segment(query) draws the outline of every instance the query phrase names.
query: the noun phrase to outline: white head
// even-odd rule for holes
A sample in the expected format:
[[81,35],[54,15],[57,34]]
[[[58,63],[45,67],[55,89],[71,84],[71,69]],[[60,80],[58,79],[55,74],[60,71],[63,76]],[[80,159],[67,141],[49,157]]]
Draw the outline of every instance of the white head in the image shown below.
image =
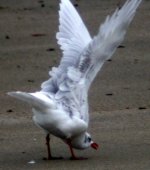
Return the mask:
[[83,133],[73,138],[72,137],[71,143],[72,147],[78,149],[85,149],[91,147],[92,147],[92,148],[97,150],[99,146],[98,145],[97,143],[93,142],[93,141],[90,134],[86,132],[84,133]]

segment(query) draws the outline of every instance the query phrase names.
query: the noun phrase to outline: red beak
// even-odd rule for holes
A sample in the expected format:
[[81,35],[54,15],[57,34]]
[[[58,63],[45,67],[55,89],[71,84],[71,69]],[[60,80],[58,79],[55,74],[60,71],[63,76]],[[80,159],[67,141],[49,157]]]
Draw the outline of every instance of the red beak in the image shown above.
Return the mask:
[[98,144],[93,142],[91,145],[92,148],[96,150],[100,147],[99,146]]

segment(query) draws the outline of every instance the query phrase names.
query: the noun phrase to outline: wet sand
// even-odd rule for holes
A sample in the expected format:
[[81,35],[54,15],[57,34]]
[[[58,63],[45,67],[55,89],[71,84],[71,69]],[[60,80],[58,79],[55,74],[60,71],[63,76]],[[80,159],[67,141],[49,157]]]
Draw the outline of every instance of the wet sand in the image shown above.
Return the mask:
[[[100,149],[96,151],[89,149],[85,151],[76,151],[77,155],[88,157],[88,160],[80,161],[71,161],[68,159],[70,155],[67,146],[60,140],[56,138],[52,138],[52,151],[55,156],[63,156],[65,160],[49,161],[44,161],[42,158],[46,156],[46,150],[43,131],[33,124],[31,110],[27,105],[6,95],[6,92],[17,90],[29,92],[39,90],[42,82],[48,78],[48,70],[54,65],[58,65],[61,53],[56,43],[55,34],[58,29],[58,1],[54,0],[48,1],[49,0],[40,1],[0,0],[0,7],[0,83],[0,148],[0,169],[4,170],[45,169],[81,169],[122,170],[150,170],[150,113],[150,59],[149,55],[150,39],[150,24],[149,20],[150,16],[150,2],[146,0],[141,5],[133,22],[128,30],[125,41],[115,54],[111,61],[106,62],[103,68],[95,80],[89,94],[90,108],[90,125],[89,130],[96,142],[100,144]],[[78,8],[84,20],[92,35],[96,34],[100,23],[103,21],[107,14],[113,12],[120,0],[101,1],[95,0],[78,0]],[[33,164],[28,164],[32,160],[36,162]]]

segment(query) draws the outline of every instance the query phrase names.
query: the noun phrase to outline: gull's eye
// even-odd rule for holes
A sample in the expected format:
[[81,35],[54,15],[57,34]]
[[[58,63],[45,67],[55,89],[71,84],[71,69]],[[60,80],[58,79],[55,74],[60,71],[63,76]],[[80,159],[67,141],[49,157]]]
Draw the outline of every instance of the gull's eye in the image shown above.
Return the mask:
[[91,140],[91,137],[88,137],[88,142],[91,142],[92,138]]
[[87,138],[86,136],[84,142],[87,143],[88,142],[89,144],[92,140],[91,137],[88,136]]

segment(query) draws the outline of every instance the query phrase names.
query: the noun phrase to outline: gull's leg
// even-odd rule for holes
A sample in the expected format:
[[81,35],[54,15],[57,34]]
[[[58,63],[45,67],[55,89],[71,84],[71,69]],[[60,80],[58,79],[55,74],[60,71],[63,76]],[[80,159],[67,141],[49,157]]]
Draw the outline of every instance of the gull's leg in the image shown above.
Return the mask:
[[71,142],[69,138],[67,141],[67,145],[68,144],[71,154],[71,158],[69,159],[74,160],[84,160],[88,158],[79,157],[76,157],[76,156],[71,145]]
[[45,157],[44,160],[50,160],[64,159],[61,157],[53,157],[51,153],[50,140],[50,134],[48,134],[46,135],[46,139],[47,151],[48,155],[47,159]]
[[51,154],[50,141],[50,135],[48,133],[46,136],[46,144],[47,146],[48,158],[46,159],[51,160],[52,156]]
[[74,153],[73,149],[71,145],[70,139],[68,139],[67,142],[68,145],[71,153],[71,159],[76,159],[76,157]]

